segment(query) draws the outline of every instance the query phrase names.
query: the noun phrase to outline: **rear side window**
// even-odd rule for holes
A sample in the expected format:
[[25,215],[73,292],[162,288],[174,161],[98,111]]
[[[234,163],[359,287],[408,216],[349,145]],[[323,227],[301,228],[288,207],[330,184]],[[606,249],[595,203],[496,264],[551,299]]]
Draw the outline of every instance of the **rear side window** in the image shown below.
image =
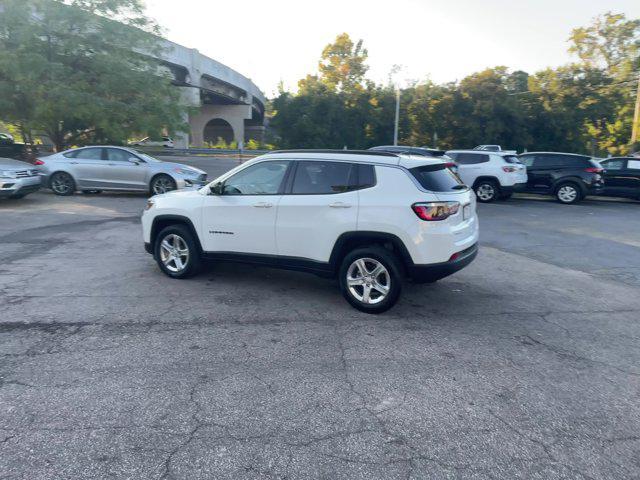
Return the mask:
[[453,190],[455,187],[463,184],[456,175],[451,172],[444,164],[436,164],[432,165],[427,165],[413,168],[409,170],[414,177],[425,190],[437,192],[444,192]]
[[92,160],[101,160],[103,156],[103,148],[85,148],[77,151],[79,152],[73,158]]
[[357,183],[356,188],[359,189],[369,188],[375,186],[376,182],[375,169],[373,165],[359,164],[357,166]]
[[488,154],[463,153],[462,153],[458,153],[456,156],[456,162],[461,165],[485,163],[489,162],[490,158]]
[[292,188],[292,194],[332,194],[345,192],[352,189],[353,183],[353,177],[356,165],[344,162],[305,161],[299,161],[297,166]]
[[574,167],[578,168],[585,167],[591,167],[591,162],[589,157],[582,157],[568,156],[556,155],[556,164],[565,167]]
[[636,170],[640,170],[640,160],[634,160],[630,159],[627,163],[627,168],[630,169]]

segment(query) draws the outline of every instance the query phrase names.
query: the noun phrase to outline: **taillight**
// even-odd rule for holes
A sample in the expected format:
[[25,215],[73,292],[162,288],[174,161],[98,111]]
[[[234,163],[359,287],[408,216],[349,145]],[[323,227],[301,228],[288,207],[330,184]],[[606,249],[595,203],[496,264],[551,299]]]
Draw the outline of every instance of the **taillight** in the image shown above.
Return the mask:
[[43,160],[36,158],[34,162],[34,165],[41,166],[39,165],[43,165],[46,163]]
[[452,162],[447,162],[446,164],[445,162],[445,167],[448,168],[453,168],[457,167],[456,163]]
[[412,209],[420,219],[427,221],[441,221],[458,212],[459,206],[460,206],[459,202],[426,202],[424,203],[417,203],[412,205]]
[[603,171],[603,169],[602,168],[594,167],[589,167],[585,169],[585,172],[592,173],[602,173]]
[[509,173],[513,173],[517,171],[517,167],[509,166],[503,166],[502,169],[504,172]]

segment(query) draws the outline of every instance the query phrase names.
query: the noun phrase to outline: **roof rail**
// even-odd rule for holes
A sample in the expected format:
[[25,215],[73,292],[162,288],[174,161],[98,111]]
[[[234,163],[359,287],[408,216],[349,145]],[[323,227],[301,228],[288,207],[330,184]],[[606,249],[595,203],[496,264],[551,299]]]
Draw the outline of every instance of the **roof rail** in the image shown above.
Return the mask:
[[291,150],[279,150],[268,152],[271,153],[325,153],[338,154],[361,155],[377,156],[390,157],[397,157],[400,155],[393,153],[379,151],[363,150],[353,150],[331,149],[293,149]]

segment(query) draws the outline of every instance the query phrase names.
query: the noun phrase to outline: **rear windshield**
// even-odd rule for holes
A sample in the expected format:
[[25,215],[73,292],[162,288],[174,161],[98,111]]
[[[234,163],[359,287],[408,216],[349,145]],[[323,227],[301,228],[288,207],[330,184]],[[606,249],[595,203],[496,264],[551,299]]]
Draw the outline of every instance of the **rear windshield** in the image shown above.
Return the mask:
[[515,164],[520,164],[521,162],[517,156],[513,155],[505,155],[507,156],[503,156],[504,160],[508,163]]
[[429,165],[417,167],[410,169],[411,173],[425,190],[437,192],[444,192],[452,190],[456,187],[463,184],[456,175],[449,170],[444,164],[436,164],[432,165]]

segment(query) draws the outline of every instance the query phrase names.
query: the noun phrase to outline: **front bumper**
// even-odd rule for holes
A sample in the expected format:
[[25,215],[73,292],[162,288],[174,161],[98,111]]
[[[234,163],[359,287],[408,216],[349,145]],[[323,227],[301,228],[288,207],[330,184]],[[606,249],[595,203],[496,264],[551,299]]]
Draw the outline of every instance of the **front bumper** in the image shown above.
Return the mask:
[[417,282],[433,282],[446,277],[460,270],[470,264],[476,258],[479,248],[477,243],[458,253],[456,259],[445,262],[425,265],[419,264],[415,264],[409,268],[409,274],[412,279]]
[[8,178],[4,178],[0,179],[0,197],[9,197],[28,194],[37,191],[41,188],[41,176],[30,176],[32,177]]

